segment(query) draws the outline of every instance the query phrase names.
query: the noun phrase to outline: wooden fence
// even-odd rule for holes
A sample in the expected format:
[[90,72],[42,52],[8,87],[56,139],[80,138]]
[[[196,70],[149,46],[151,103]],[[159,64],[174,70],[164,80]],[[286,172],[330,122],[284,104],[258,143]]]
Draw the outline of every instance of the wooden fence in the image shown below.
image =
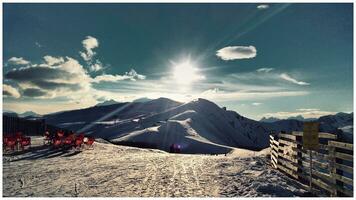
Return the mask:
[[52,125],[46,123],[44,119],[36,119],[32,120],[11,116],[9,116],[3,115],[3,134],[14,134],[17,132],[21,132],[25,135],[30,136],[43,136],[45,132],[45,131],[49,131],[50,134],[54,134],[58,131],[60,130],[67,134],[71,132],[71,130],[60,128],[56,126]]
[[13,134],[17,132],[21,132],[26,135],[43,135],[45,131],[46,127],[45,120],[42,119],[30,120],[17,117],[7,116],[3,115],[3,134]]
[[[303,132],[292,132],[292,134],[281,133],[277,135],[270,135],[271,161],[271,165],[275,168],[298,180],[305,189],[309,190],[311,184],[312,188],[311,192],[318,196],[353,196],[353,144],[337,141],[337,136],[329,133],[319,133],[319,151],[310,151],[303,148]],[[310,176],[312,177],[310,181]]]

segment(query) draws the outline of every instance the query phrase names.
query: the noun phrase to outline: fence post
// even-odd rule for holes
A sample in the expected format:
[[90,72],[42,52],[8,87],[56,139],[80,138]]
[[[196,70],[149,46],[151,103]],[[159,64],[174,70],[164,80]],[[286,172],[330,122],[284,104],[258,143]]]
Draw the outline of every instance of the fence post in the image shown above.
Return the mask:
[[[302,155],[302,136],[296,136],[297,150],[296,148],[297,154],[297,168],[298,168],[297,172],[298,174],[300,173],[301,175],[303,170],[302,166],[303,168]],[[301,177],[298,175],[298,180],[300,181]]]
[[333,192],[331,194],[332,197],[336,197],[337,196],[336,181],[335,175],[336,173],[336,169],[335,165],[336,161],[335,156],[335,147],[330,144],[330,142],[328,142],[328,146],[329,162],[329,169],[330,173],[331,181],[333,185]]

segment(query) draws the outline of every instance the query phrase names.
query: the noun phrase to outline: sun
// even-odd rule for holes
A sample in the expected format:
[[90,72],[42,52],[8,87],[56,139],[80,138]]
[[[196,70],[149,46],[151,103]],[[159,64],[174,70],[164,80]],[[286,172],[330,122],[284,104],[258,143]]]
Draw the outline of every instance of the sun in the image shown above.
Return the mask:
[[202,80],[206,78],[203,75],[199,74],[199,71],[196,65],[190,61],[188,60],[186,60],[182,62],[176,64],[174,63],[173,73],[173,77],[175,81],[179,84],[184,85],[188,85],[196,81]]

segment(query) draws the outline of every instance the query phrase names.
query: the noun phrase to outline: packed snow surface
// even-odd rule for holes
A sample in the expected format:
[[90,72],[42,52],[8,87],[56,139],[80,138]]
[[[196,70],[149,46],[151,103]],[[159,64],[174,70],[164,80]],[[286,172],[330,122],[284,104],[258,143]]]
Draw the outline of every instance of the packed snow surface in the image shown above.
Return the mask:
[[[202,197],[221,197],[290,196],[298,196],[303,195],[305,191],[299,188],[294,181],[269,166],[269,161],[266,157],[268,149],[256,152],[236,148],[226,155],[196,155],[170,154],[160,150],[144,149],[115,145],[107,143],[96,142],[93,150],[73,151],[52,150],[42,146],[34,147],[33,151],[15,155],[3,155],[3,197],[72,197],[76,196],[83,197]],[[34,143],[38,145],[42,144],[42,138],[33,139]]]

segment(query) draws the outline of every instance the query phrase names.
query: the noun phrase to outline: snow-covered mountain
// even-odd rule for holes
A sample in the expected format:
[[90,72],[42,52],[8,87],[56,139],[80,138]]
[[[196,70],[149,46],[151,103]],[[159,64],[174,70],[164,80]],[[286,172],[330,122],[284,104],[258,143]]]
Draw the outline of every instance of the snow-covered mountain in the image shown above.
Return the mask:
[[96,106],[104,106],[117,104],[120,103],[112,99],[110,100],[109,100],[96,104]]
[[[299,115],[297,116],[293,116],[286,119],[288,120],[292,120],[307,121],[314,121],[318,119],[314,118],[304,118],[303,116]],[[258,121],[263,122],[270,122],[270,123],[282,120],[283,119],[281,119],[274,117],[263,117]]]
[[270,123],[275,122],[281,120],[281,119],[274,117],[267,117],[269,118],[265,117],[263,117],[258,121],[263,122],[269,122]]
[[36,113],[32,111],[27,111],[23,113],[19,114],[15,112],[7,110],[3,110],[3,115],[8,116],[16,117],[27,118],[36,118],[41,117],[41,115]]
[[32,111],[27,111],[21,114],[18,114],[18,116],[23,118],[34,117],[41,117],[41,115],[36,113]]
[[[204,99],[198,99],[190,102],[184,103],[177,102],[166,98],[161,98],[143,102],[133,102],[121,103],[104,106],[97,106],[79,110],[67,111],[44,116],[46,119],[47,123],[76,131],[83,132],[112,141],[114,143],[145,147],[149,147],[156,148],[168,151],[171,144],[176,144],[182,146],[182,152],[191,153],[225,153],[231,150],[232,147],[237,147],[251,149],[261,149],[269,146],[269,133],[272,131],[278,132],[283,131],[289,132],[294,131],[302,131],[303,127],[303,122],[298,120],[289,119],[272,122],[261,122],[246,118],[233,111],[222,109],[212,102]],[[335,115],[322,117],[318,120],[321,125],[321,130],[327,132],[338,133],[343,132],[337,128],[352,126],[353,113],[349,114],[344,114]]]

